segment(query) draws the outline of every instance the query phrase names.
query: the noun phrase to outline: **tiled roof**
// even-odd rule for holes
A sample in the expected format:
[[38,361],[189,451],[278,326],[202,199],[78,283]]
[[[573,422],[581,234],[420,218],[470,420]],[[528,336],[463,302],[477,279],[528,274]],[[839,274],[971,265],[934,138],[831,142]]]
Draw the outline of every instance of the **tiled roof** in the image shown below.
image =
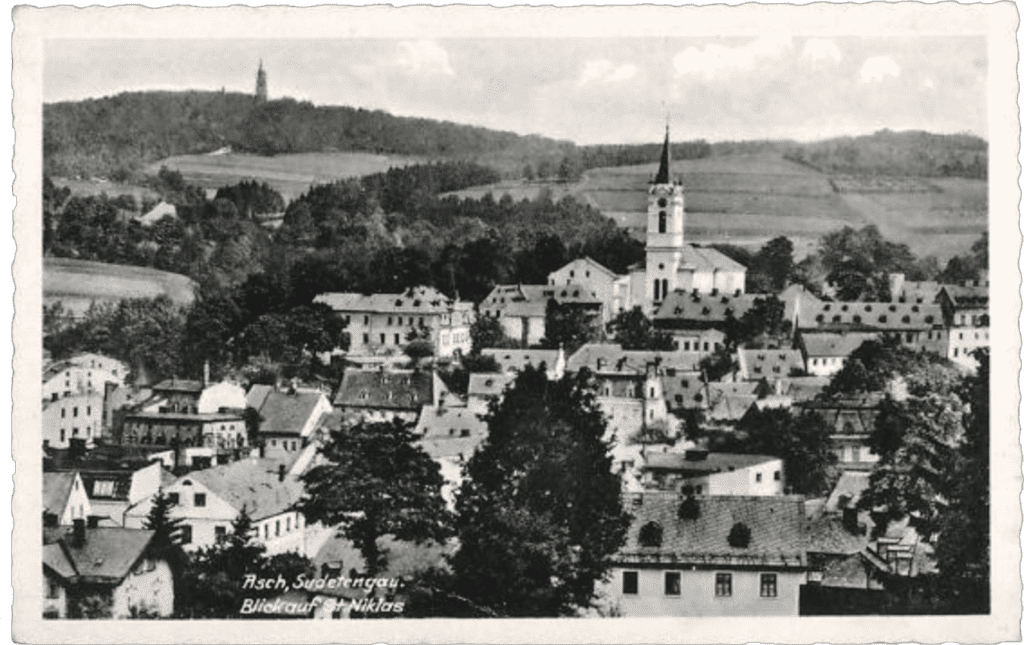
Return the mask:
[[789,349],[738,349],[738,359],[741,372],[744,378],[749,380],[758,379],[765,376],[787,376],[796,371],[802,372],[804,368],[803,356],[799,350]]
[[890,294],[894,300],[905,302],[918,304],[933,303],[943,285],[935,281],[904,281],[901,288],[897,291]]
[[428,371],[397,370],[393,371],[347,369],[333,401],[334,406],[399,410],[419,410],[424,405],[433,404],[434,374]]
[[257,410],[261,408],[268,395],[274,391],[274,386],[263,384],[253,384],[250,388],[246,395],[246,405]]
[[244,506],[250,517],[255,521],[288,511],[304,495],[304,489],[301,483],[291,477],[285,477],[284,481],[279,481],[278,468],[280,461],[269,459],[250,459],[241,460],[228,464],[192,472],[180,478],[178,482],[189,480],[199,482],[238,512]]
[[419,445],[434,459],[462,456],[467,460],[475,450],[487,437],[487,425],[465,407],[453,408],[449,407],[425,406],[416,426],[415,432],[420,435]]
[[712,272],[716,271],[729,272],[745,272],[747,268],[714,248],[708,247],[701,247],[685,244],[682,248],[682,258],[679,269],[691,268],[698,272]]
[[67,505],[77,473],[73,472],[43,472],[43,511],[60,515]]
[[878,334],[870,332],[847,332],[843,333],[821,332],[805,333],[801,335],[803,346],[808,357],[847,357],[860,347],[865,341],[878,339]]
[[127,576],[133,566],[144,553],[153,537],[154,531],[116,527],[86,528],[86,542],[80,547],[74,547],[70,528],[56,541],[44,547],[43,564],[66,579],[74,577],[79,581],[112,584],[117,584]]
[[855,507],[861,495],[869,486],[870,472],[844,471],[841,475],[825,503],[825,511],[830,512],[836,512],[842,510],[840,503],[840,498],[847,498],[847,507]]
[[499,365],[500,369],[505,372],[512,371],[522,371],[528,364],[538,369],[542,363],[549,369],[555,368],[558,358],[559,350],[527,349],[510,349],[493,348],[481,350],[481,354],[485,356],[492,356]]
[[258,410],[261,417],[260,428],[260,433],[288,434],[299,435],[316,411],[324,396],[318,392],[298,391],[291,393],[284,391],[270,391],[264,399],[264,403]]
[[548,275],[563,271],[569,268],[575,269],[575,267],[583,266],[590,268],[607,276],[613,279],[619,277],[613,272],[588,256],[583,258],[578,258],[568,263],[554,272]]
[[170,421],[186,423],[191,422],[197,423],[218,422],[229,422],[242,420],[240,414],[213,413],[160,412],[159,412],[133,412],[125,416],[125,419],[159,421]]
[[497,285],[480,304],[480,309],[500,311],[506,316],[525,316],[544,315],[548,300],[554,299],[561,304],[573,303],[596,306],[601,304],[595,293],[580,285],[566,285],[558,286],[513,284],[513,285]]
[[638,374],[645,374],[648,363],[658,362],[659,369],[663,371],[671,369],[678,372],[689,371],[699,371],[699,362],[706,355],[698,352],[624,350],[621,345],[612,343],[586,343],[566,360],[566,370],[572,372],[578,371],[585,366],[595,373],[605,373],[620,372]]
[[698,324],[724,323],[730,313],[736,319],[741,318],[754,304],[755,300],[766,298],[762,294],[742,294],[738,296],[730,294],[712,296],[708,294],[693,294],[676,290],[668,295],[652,317],[654,321],[667,322],[671,321]]
[[666,470],[681,473],[685,476],[696,477],[719,472],[730,472],[740,469],[752,467],[780,459],[772,456],[729,453],[707,453],[703,459],[687,459],[687,454],[678,452],[647,452],[643,469],[650,470]]
[[878,404],[881,400],[881,395],[866,395],[862,397],[844,399],[837,401],[810,401],[802,402],[797,406],[806,411],[812,411],[820,415],[831,429],[833,434],[842,435],[867,435],[873,431]]
[[468,397],[492,397],[502,395],[507,386],[514,380],[514,376],[509,374],[481,373],[472,373],[469,380],[468,391]]
[[436,314],[447,313],[452,309],[453,303],[447,296],[432,287],[417,286],[411,288],[400,294],[378,294],[366,295],[358,293],[325,293],[317,296],[313,302],[326,304],[337,312],[351,312],[427,314]]
[[[825,514],[807,521],[807,548],[808,552],[835,554],[853,554],[858,553],[868,545],[869,541],[867,533],[854,535],[844,526],[842,517],[834,514]],[[867,516],[866,511],[861,514]]]
[[204,388],[202,382],[197,380],[173,379],[168,379],[158,383],[151,388],[155,393],[162,392],[176,392],[200,394]]
[[861,302],[823,302],[817,305],[808,302],[801,304],[798,320],[798,328],[805,329],[838,330],[843,329],[890,331],[930,329],[943,324],[942,308],[936,304]]
[[672,376],[665,374],[662,378],[662,389],[666,403],[670,409],[683,408],[703,408],[706,395],[702,374],[698,371],[681,371]]
[[[678,494],[665,492],[646,492],[628,496],[633,500],[643,500],[640,504],[627,502],[626,507],[635,517],[628,533],[626,544],[614,558],[621,564],[648,562],[663,562],[672,564],[713,567],[754,565],[793,568],[806,568],[803,496],[694,496],[700,515],[695,519],[680,519],[679,509],[682,498]],[[657,522],[663,529],[662,545],[658,547],[643,547],[638,540],[639,530],[649,522]],[[750,529],[750,541],[746,548],[732,547],[727,537],[738,522]]]
[[72,367],[79,367],[69,361],[58,361],[50,365],[43,371],[42,381],[44,384],[62,372]]
[[788,377],[782,379],[781,393],[790,397],[796,402],[803,401],[812,400],[818,396],[830,382],[830,378],[825,376],[802,376],[798,377]]
[[946,293],[956,308],[968,308],[983,307],[988,305],[989,297],[989,288],[987,285],[975,286],[951,285],[943,285],[942,288]]

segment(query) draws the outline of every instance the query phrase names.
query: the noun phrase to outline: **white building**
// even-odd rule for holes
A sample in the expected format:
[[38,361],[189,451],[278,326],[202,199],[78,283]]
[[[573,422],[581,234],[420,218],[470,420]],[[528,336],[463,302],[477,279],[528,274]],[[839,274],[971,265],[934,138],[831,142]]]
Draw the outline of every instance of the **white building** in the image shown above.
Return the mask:
[[43,445],[50,448],[65,449],[69,447],[73,438],[85,441],[86,445],[91,445],[96,438],[102,436],[104,395],[102,390],[89,390],[51,401],[44,401],[42,413],[42,431]]
[[74,519],[87,519],[92,513],[91,505],[82,480],[78,472],[43,472],[43,513],[56,517],[58,525],[72,526]]
[[806,370],[810,375],[829,377],[837,373],[844,367],[849,356],[865,342],[869,340],[874,340],[878,339],[878,334],[870,332],[822,332],[820,333],[805,333],[800,336],[800,343],[803,351]]
[[204,387],[197,404],[197,412],[201,414],[219,413],[223,410],[244,410],[246,406],[246,392],[240,385],[226,381]]
[[678,491],[684,487],[691,487],[696,495],[733,496],[766,496],[783,495],[785,487],[785,480],[782,459],[771,456],[724,453],[710,453],[704,450],[688,450],[684,453],[676,452],[650,452],[646,454],[643,480],[646,488]]
[[605,323],[624,311],[629,301],[629,276],[620,276],[588,257],[576,259],[548,275],[548,287],[563,287],[578,286],[586,290],[603,303],[602,318]]
[[109,368],[91,367],[88,360],[83,364],[67,361],[61,361],[50,365],[44,372],[42,386],[42,397],[44,401],[54,402],[61,398],[82,394],[97,392],[102,396],[107,382],[122,386],[124,376],[123,367],[113,367]]
[[456,353],[468,353],[472,347],[469,329],[473,321],[472,303],[453,300],[431,287],[418,286],[399,294],[324,293],[316,297],[315,302],[326,304],[345,319],[350,337],[350,354],[370,354],[390,351],[399,352],[407,345],[410,332],[427,337],[433,343],[436,357],[449,357]]

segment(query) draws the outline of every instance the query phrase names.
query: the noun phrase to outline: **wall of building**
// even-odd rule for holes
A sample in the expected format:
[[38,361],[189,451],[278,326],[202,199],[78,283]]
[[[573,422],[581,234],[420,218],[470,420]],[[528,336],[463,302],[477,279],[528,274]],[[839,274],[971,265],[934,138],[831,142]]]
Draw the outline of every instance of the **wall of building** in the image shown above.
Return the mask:
[[[610,581],[602,585],[602,595],[610,607],[616,607],[623,617],[682,616],[796,616],[799,612],[799,589],[806,579],[805,572],[779,571],[681,570],[680,595],[665,595],[665,569],[634,569],[612,568]],[[777,596],[769,598],[760,596],[760,573],[776,573]],[[716,597],[716,573],[730,573],[732,577],[732,595],[728,597]],[[622,571],[638,571],[638,594],[623,594]]]
[[[783,495],[785,484],[781,459],[754,466],[738,469],[732,472],[723,472],[709,475],[707,479],[708,484],[704,494],[713,495],[745,495],[762,496]],[[779,479],[774,479],[777,471]]]
[[467,354],[470,350],[469,327],[472,321],[470,314],[457,310],[447,314],[431,313],[418,315],[354,312],[339,312],[348,322],[347,332],[350,336],[349,352],[355,354],[376,352],[381,350],[392,349],[399,351],[407,344],[406,338],[410,331],[418,331],[422,326],[432,330],[437,355],[443,357],[451,356],[456,350]]
[[840,356],[830,356],[812,357],[808,356],[806,360],[807,372],[812,375],[819,376],[831,376],[840,371],[846,363],[846,357]]
[[174,585],[171,570],[166,561],[143,558],[115,590],[112,596],[112,617],[116,619],[132,617],[132,610],[145,611],[163,617],[171,616],[174,611]]
[[581,258],[570,263],[558,270],[548,275],[548,286],[563,286],[578,285],[591,292],[603,303],[602,320],[606,323],[619,312],[620,308],[625,304],[621,294],[616,298],[616,292],[622,289],[616,289],[616,278],[594,267],[588,262]]
[[42,596],[43,601],[42,605],[42,614],[44,618],[66,618],[68,614],[67,609],[67,591],[61,580],[44,569],[44,574]]
[[80,477],[76,474],[63,514],[59,518],[60,524],[71,526],[75,519],[85,519],[93,513],[92,507],[84,486]]
[[89,443],[102,435],[103,399],[101,390],[60,398],[56,401],[44,403],[42,414],[43,443],[53,448],[67,448],[72,438],[84,439]]
[[954,327],[949,329],[949,337],[946,357],[967,370],[972,372],[977,369],[977,362],[973,357],[971,353],[977,349],[989,347],[989,327]]
[[109,370],[72,365],[67,367],[48,381],[43,383],[42,394],[43,399],[47,401],[54,401],[58,399],[88,392],[98,392],[102,395],[107,382],[122,384],[122,378],[117,377]]

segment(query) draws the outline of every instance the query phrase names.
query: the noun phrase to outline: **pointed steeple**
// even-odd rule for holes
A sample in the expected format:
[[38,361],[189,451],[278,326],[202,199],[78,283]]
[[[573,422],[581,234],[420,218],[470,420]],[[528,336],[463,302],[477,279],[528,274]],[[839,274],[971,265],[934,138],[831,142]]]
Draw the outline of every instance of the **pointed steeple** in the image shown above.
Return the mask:
[[670,184],[670,178],[669,170],[670,162],[670,152],[669,127],[666,123],[666,131],[664,144],[661,156],[659,169],[654,181],[655,185],[666,184]]

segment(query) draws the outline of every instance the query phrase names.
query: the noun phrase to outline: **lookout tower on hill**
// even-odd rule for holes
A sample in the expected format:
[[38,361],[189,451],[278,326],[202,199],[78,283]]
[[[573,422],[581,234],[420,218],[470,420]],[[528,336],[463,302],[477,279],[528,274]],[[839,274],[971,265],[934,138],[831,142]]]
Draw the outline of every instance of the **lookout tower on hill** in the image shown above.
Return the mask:
[[260,60],[259,68],[258,68],[255,93],[257,102],[263,102],[267,101],[267,81],[265,72],[262,65],[262,60]]

